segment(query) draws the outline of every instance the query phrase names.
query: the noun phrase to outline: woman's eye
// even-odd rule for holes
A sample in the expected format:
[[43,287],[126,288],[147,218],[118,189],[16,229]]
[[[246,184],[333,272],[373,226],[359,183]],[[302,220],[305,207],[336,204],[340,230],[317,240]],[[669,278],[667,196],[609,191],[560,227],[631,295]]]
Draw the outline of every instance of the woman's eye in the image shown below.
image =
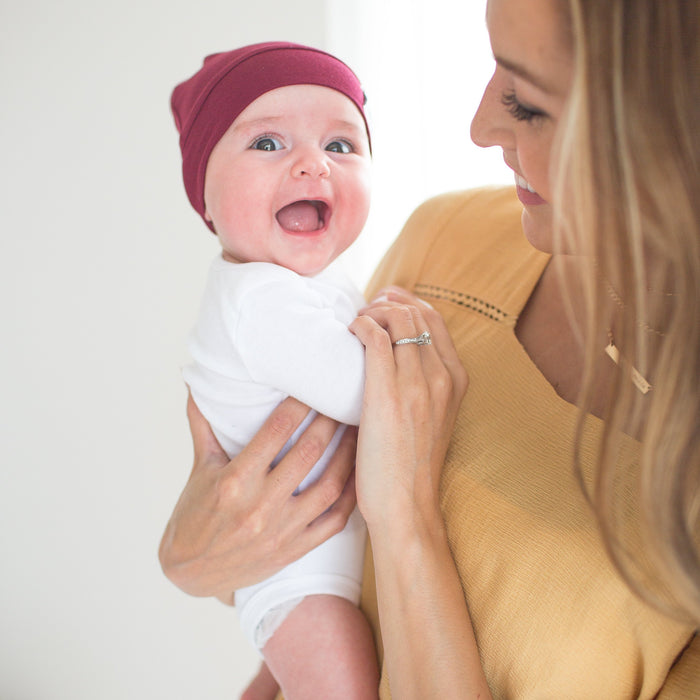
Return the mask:
[[348,154],[353,152],[353,149],[350,143],[342,140],[335,140],[328,144],[325,150],[336,153]]
[[283,147],[280,141],[274,137],[268,136],[264,136],[255,140],[250,148],[257,150],[270,151],[274,151],[279,150]]
[[501,101],[508,111],[516,120],[521,121],[532,122],[533,120],[547,116],[545,112],[526,107],[518,100],[514,91],[503,93]]

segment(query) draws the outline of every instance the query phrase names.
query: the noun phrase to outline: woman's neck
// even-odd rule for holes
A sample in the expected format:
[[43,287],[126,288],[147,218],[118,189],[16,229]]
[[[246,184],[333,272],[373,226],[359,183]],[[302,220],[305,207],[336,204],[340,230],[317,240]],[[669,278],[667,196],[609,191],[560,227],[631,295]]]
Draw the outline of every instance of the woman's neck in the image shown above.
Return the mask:
[[[584,310],[579,262],[572,256],[553,256],[543,273],[521,313],[515,328],[516,336],[533,362],[563,400],[576,405],[580,395],[584,370],[584,353],[583,322],[576,328],[574,319],[584,319]],[[614,374],[614,364],[602,364],[597,376],[591,403],[591,412],[601,418],[605,411],[606,390]],[[607,342],[606,336],[600,335],[601,354]],[[562,287],[562,280],[566,280],[566,291]]]
[[[579,260],[572,256],[553,256],[520,315],[515,330],[516,336],[535,365],[561,398],[571,404],[579,406],[584,372],[584,327],[585,311],[582,290],[582,268]],[[606,350],[610,343],[610,331],[614,336],[616,324],[624,310],[610,297],[607,311],[612,319],[610,328],[601,328],[595,345],[599,350],[587,411],[602,419],[606,415],[610,392],[618,368],[614,359]],[[625,424],[623,430],[639,440],[648,409],[649,395],[640,394],[637,398],[641,401],[635,424]],[[650,350],[657,353],[661,336],[653,338],[655,347]],[[562,280],[566,280],[566,290],[562,286]],[[647,379],[653,383],[653,375]]]

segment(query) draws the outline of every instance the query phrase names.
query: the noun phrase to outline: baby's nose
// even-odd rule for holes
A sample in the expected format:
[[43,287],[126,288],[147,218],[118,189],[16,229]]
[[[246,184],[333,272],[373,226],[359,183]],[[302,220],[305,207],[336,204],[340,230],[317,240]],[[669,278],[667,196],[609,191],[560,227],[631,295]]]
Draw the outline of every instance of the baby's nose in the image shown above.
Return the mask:
[[296,177],[326,177],[330,174],[330,170],[328,162],[328,157],[325,152],[315,148],[305,148],[300,150],[294,161],[292,169],[292,174]]

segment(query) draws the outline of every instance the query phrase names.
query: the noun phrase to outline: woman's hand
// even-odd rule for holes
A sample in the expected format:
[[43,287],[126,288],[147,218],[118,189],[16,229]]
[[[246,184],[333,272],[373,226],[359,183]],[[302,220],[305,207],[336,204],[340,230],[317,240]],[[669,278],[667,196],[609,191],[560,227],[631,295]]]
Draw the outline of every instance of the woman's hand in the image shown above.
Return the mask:
[[233,605],[233,592],[238,588],[261,581],[303,555],[343,528],[355,504],[354,478],[350,478],[354,465],[356,430],[348,428],[322,478],[295,497],[292,493],[323,453],[337,427],[337,423],[319,415],[300,437],[295,445],[272,471],[268,467],[310,410],[293,399],[288,399],[278,406],[248,446],[230,462],[190,396],[187,409],[194,445],[194,466],[164,533],[159,550],[160,561],[166,576],[186,593],[198,596],[213,596]]
[[[438,493],[440,476],[446,451],[460,405],[469,381],[442,318],[433,308],[405,290],[392,287],[383,290],[381,298],[363,310],[350,328],[366,346],[366,386],[358,446],[357,490],[359,508],[371,528],[376,521],[383,532],[382,521],[394,522],[396,517],[423,515],[430,518],[439,515]],[[394,346],[396,339],[416,337],[426,330],[431,334],[431,344],[409,344]]]
[[[374,561],[378,608],[384,649],[384,662],[393,696],[405,699],[490,698],[459,576],[452,557],[439,504],[439,484],[443,463],[461,402],[467,387],[467,378],[442,318],[433,308],[403,290],[392,288],[384,290],[382,299],[365,308],[350,328],[366,346],[365,396],[358,441],[356,482],[358,505],[368,524]],[[431,345],[394,344],[398,339],[416,337],[427,330],[431,335]]]

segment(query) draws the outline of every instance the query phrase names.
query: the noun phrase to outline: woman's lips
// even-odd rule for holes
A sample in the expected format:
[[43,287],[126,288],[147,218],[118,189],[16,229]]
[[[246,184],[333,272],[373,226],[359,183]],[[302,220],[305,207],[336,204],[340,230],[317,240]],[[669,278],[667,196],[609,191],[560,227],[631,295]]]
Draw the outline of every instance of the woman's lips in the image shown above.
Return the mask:
[[319,231],[325,227],[329,208],[325,202],[318,200],[301,200],[291,203],[282,208],[276,215],[277,221],[284,230],[294,233],[310,233]]
[[531,186],[525,179],[516,173],[515,174],[516,191],[518,197],[523,204],[531,206],[545,204],[547,203]]

